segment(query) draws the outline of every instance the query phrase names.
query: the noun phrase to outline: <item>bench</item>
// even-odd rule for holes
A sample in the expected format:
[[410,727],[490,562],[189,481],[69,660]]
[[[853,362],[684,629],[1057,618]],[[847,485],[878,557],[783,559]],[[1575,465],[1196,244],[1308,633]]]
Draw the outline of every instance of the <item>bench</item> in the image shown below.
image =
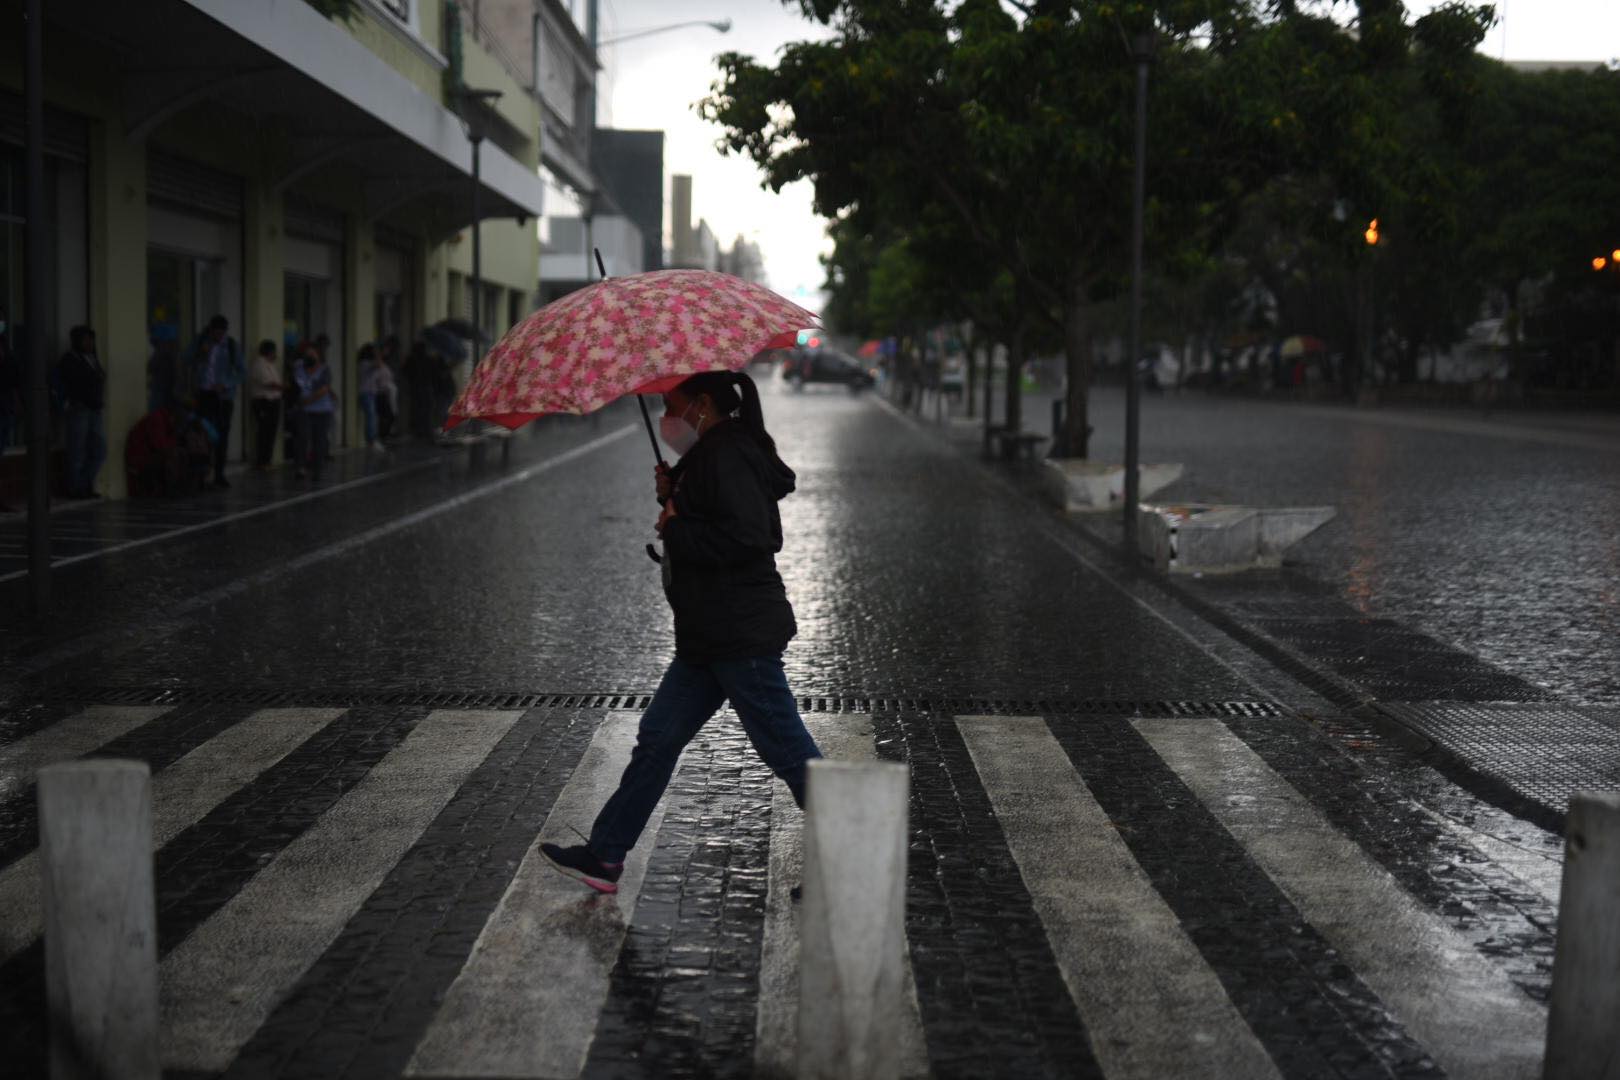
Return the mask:
[[1029,432],[1017,431],[1004,427],[991,427],[984,430],[984,456],[999,456],[1008,460],[1023,458],[1031,461],[1035,461],[1037,448],[1049,441],[1049,437]]

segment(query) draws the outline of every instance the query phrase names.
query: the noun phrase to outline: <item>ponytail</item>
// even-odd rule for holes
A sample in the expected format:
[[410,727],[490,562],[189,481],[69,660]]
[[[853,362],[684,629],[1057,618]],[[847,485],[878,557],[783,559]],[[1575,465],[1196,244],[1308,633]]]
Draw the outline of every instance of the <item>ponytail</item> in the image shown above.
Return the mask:
[[756,442],[775,463],[782,464],[777,452],[775,442],[766,429],[757,385],[745,371],[732,372],[723,370],[696,374],[683,381],[678,389],[689,397],[708,395],[722,415],[735,415]]
[[779,460],[774,440],[765,428],[762,407],[757,386],[745,371],[731,373],[736,386],[740,402],[738,413],[741,421],[768,455]]

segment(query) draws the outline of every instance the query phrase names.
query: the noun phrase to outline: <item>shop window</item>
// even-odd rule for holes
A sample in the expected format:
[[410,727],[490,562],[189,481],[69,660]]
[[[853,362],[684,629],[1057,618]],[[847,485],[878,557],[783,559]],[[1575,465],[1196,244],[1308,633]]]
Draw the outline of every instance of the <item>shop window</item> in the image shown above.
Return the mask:
[[[339,336],[329,324],[329,299],[330,281],[290,272],[284,275],[284,314],[283,343],[290,354],[303,341],[313,342],[324,334],[334,342]],[[327,358],[330,363],[334,358],[329,349]]]
[[147,324],[150,353],[148,361],[149,408],[162,403],[158,398],[166,393],[162,384],[170,378],[177,378],[169,391],[183,399],[195,389],[188,385],[191,373],[185,369],[193,343],[213,316],[222,313],[221,301],[224,267],[222,260],[197,257],[152,247],[147,254]]

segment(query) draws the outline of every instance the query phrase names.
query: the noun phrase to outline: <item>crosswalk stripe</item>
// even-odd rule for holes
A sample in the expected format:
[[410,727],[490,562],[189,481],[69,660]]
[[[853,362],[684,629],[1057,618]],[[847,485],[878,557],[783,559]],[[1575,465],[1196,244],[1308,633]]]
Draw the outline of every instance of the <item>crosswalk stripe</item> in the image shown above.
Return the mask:
[[287,847],[229,901],[169,954],[160,967],[163,1057],[166,1068],[221,1072],[303,971],[315,961],[390,869],[522,713],[514,711],[443,711],[432,712],[311,828]]
[[[340,715],[341,709],[265,709],[226,729],[157,773],[152,780],[153,842],[156,849],[210,811],[214,806]],[[32,942],[43,931],[38,854],[34,851],[0,872],[0,961],[8,958]]]
[[[803,860],[802,840],[803,818],[785,785],[777,784],[773,796],[768,898],[762,945],[759,998],[755,1045],[755,1077],[788,1077],[795,1076],[799,995],[799,940],[798,911],[789,890],[801,880]],[[823,754],[832,760],[865,762],[877,760],[870,716],[813,714],[804,719]],[[926,1048],[914,981],[908,956],[905,963],[906,1009],[903,1026],[897,1034],[902,1044],[902,1077],[928,1076]]]
[[1154,888],[1040,717],[960,716],[955,718],[1089,1034],[1097,1060],[1109,1078],[1208,1076],[1276,1077],[1278,1071],[1173,913]]
[[[529,850],[410,1061],[405,1074],[415,1076],[576,1077],[582,1069],[664,813],[662,800],[626,863],[616,895],[603,896],[556,872],[534,845]],[[561,791],[540,837],[567,839],[569,826],[586,827],[614,789],[633,748],[640,714],[614,711],[604,719],[568,784]]]
[[1546,1010],[1521,992],[1442,918],[1425,910],[1358,846],[1332,828],[1300,794],[1219,721],[1137,719],[1134,724],[1139,733],[1314,926],[1331,942],[1393,1013],[1451,1075],[1484,1078],[1539,1077],[1546,1022]]
[[49,727],[0,748],[0,800],[20,795],[33,781],[34,774],[43,766],[80,757],[169,711],[168,706],[95,706],[73,715]]

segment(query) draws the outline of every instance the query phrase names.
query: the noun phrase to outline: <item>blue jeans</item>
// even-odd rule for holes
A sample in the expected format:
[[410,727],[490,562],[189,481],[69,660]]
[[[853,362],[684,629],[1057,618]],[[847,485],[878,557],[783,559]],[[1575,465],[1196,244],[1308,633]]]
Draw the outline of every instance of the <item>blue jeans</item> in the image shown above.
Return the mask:
[[94,490],[96,478],[106,458],[106,444],[102,410],[69,405],[65,413],[66,486],[70,495],[86,494]]
[[786,679],[780,654],[698,666],[673,659],[639,725],[636,744],[618,787],[596,817],[588,846],[595,857],[606,863],[620,863],[635,844],[667,786],[682,750],[721,706],[729,699],[754,749],[779,778],[786,783],[799,807],[804,807],[807,762],[822,756],[801,718]]
[[378,438],[378,417],[375,394],[358,394],[358,401],[363,415],[364,423],[365,442],[368,446]]

